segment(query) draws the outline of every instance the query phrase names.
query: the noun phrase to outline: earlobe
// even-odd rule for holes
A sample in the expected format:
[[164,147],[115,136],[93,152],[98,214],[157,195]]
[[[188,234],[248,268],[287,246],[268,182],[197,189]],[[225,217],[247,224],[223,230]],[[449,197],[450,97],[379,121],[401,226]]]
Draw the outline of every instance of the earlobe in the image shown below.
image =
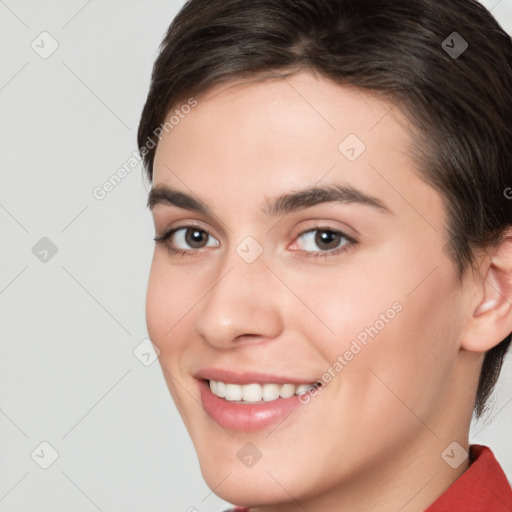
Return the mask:
[[480,269],[481,274],[477,284],[479,288],[478,303],[473,307],[472,316],[469,320],[461,341],[461,348],[474,352],[485,352],[497,345],[512,332],[512,230],[509,230],[498,247],[493,249],[490,258],[486,258]]

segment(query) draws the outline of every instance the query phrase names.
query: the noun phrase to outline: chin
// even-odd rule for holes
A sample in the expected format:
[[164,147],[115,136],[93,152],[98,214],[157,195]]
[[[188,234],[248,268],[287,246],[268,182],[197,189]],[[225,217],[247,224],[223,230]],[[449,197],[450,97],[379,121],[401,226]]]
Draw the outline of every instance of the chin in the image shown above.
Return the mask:
[[263,469],[256,473],[254,468],[248,470],[233,467],[227,472],[219,472],[217,468],[211,467],[205,469],[201,466],[202,475],[209,488],[220,498],[234,505],[243,506],[273,505],[289,501],[291,496],[282,488],[289,488],[288,482],[280,482],[282,487]]

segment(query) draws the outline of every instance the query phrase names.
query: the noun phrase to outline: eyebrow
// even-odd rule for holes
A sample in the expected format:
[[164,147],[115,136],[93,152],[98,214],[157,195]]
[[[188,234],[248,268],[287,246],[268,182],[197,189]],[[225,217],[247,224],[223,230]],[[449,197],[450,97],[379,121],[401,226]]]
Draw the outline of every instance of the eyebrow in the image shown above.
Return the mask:
[[[333,202],[345,204],[359,204],[369,206],[386,213],[392,213],[390,209],[379,199],[347,185],[335,184],[329,184],[320,186],[312,186],[296,191],[284,194],[272,200],[267,200],[262,212],[267,216],[275,216],[305,209],[322,203]],[[151,189],[148,195],[147,207],[152,211],[158,204],[169,205],[203,214],[212,216],[212,212],[208,206],[191,195],[163,184],[159,184]]]

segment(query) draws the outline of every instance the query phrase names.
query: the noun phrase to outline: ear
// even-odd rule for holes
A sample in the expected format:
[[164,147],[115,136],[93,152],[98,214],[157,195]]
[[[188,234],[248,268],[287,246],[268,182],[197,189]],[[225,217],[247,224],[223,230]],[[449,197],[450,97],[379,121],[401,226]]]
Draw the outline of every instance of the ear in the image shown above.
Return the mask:
[[485,352],[497,345],[512,332],[512,228],[508,228],[499,246],[490,250],[482,261],[480,267],[480,274],[473,284],[476,288],[470,311],[472,316],[467,323],[461,341],[461,348],[474,352]]

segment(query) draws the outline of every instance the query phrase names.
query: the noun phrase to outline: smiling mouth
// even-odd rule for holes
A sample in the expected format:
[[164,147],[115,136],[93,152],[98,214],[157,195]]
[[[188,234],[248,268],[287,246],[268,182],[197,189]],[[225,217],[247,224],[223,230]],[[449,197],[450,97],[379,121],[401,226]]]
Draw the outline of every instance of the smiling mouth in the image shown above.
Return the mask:
[[229,402],[240,404],[251,404],[269,402],[289,398],[295,395],[299,395],[304,394],[313,389],[322,386],[321,380],[309,384],[296,385],[291,383],[280,384],[272,383],[258,384],[260,383],[253,383],[241,385],[227,382],[203,379],[206,383],[213,394]]

